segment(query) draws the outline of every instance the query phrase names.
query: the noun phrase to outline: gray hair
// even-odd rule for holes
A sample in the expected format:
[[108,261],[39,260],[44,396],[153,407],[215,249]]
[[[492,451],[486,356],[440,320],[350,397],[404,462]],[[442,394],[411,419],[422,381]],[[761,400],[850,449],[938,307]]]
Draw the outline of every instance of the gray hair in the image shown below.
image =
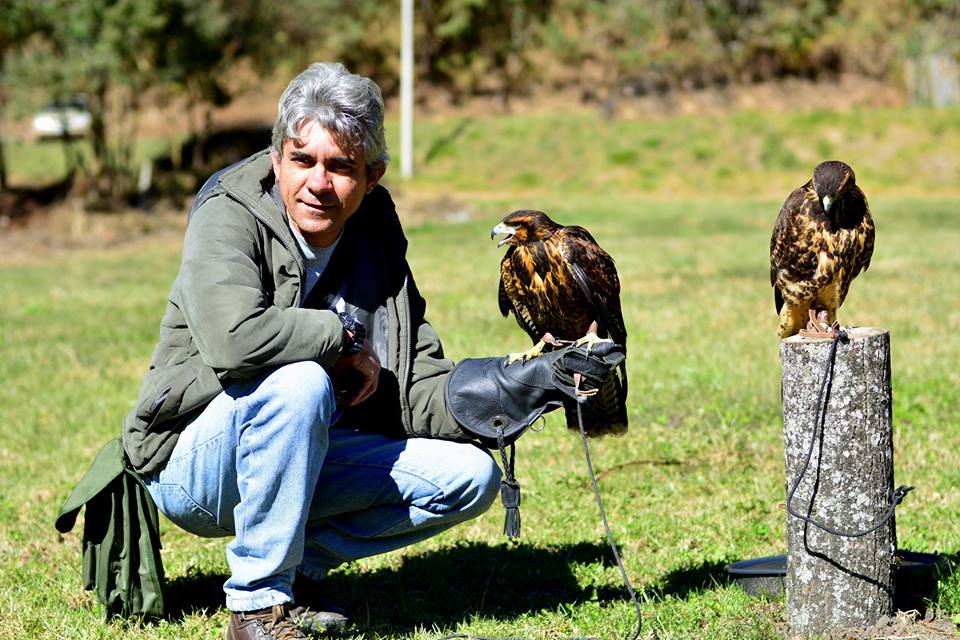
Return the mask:
[[306,123],[315,122],[332,134],[340,145],[354,150],[364,148],[368,171],[389,160],[383,125],[384,105],[381,92],[377,84],[368,78],[351,73],[340,63],[313,63],[292,80],[281,96],[272,134],[272,150],[281,155],[287,139],[300,140],[299,132]]

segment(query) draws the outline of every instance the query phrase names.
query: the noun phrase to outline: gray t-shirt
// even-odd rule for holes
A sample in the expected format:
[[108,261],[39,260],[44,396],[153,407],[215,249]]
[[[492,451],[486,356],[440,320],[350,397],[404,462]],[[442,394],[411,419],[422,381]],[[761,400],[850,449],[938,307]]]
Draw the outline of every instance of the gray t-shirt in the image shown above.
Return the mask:
[[300,295],[301,305],[306,299],[320,278],[329,262],[334,251],[340,240],[340,236],[327,247],[318,247],[311,244],[303,237],[296,225],[291,223],[288,217],[288,223],[304,257],[305,267],[305,280]]
[[388,362],[387,341],[388,330],[386,310],[382,302],[386,297],[377,271],[373,266],[369,248],[352,258],[349,272],[342,274],[342,280],[330,283],[330,291],[321,291],[307,305],[307,301],[330,262],[335,249],[343,237],[343,231],[329,247],[314,247],[308,243],[290,221],[276,182],[270,193],[280,210],[284,212],[293,235],[297,241],[305,260],[306,268],[305,279],[300,296],[301,304],[314,308],[325,308],[354,315],[366,328],[367,338],[382,364]]

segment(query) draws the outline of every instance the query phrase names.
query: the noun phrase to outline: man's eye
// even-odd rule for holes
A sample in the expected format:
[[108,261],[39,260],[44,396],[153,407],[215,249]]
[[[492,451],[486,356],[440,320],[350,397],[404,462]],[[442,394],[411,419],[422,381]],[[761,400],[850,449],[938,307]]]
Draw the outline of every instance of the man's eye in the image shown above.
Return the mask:
[[302,154],[294,154],[290,156],[291,162],[301,167],[309,167],[314,164],[314,160],[310,156]]

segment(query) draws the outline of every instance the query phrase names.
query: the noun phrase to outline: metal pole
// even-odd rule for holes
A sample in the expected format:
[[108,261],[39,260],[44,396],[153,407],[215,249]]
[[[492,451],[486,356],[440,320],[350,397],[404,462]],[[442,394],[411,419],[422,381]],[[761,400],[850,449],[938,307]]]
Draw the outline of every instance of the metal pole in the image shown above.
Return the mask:
[[401,100],[400,163],[401,175],[404,180],[413,177],[413,93],[414,71],[413,67],[414,53],[414,11],[413,0],[401,0],[402,6],[401,63],[401,79],[400,96]]

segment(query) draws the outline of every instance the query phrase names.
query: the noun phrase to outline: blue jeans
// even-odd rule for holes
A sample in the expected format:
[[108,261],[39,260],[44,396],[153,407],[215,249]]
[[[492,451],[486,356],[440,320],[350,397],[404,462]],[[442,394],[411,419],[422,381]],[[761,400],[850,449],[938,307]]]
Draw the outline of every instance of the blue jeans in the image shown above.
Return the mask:
[[300,362],[280,367],[258,378],[230,385],[185,427],[165,468],[144,480],[159,510],[180,527],[203,537],[233,536],[226,550],[231,575],[224,585],[228,609],[235,611],[260,609],[292,600],[292,583],[296,570],[317,581],[341,563],[407,546],[484,512],[493,502],[499,490],[500,470],[487,451],[472,444],[429,439],[400,440],[346,428],[328,428],[335,403],[332,384],[325,370],[316,362]]

